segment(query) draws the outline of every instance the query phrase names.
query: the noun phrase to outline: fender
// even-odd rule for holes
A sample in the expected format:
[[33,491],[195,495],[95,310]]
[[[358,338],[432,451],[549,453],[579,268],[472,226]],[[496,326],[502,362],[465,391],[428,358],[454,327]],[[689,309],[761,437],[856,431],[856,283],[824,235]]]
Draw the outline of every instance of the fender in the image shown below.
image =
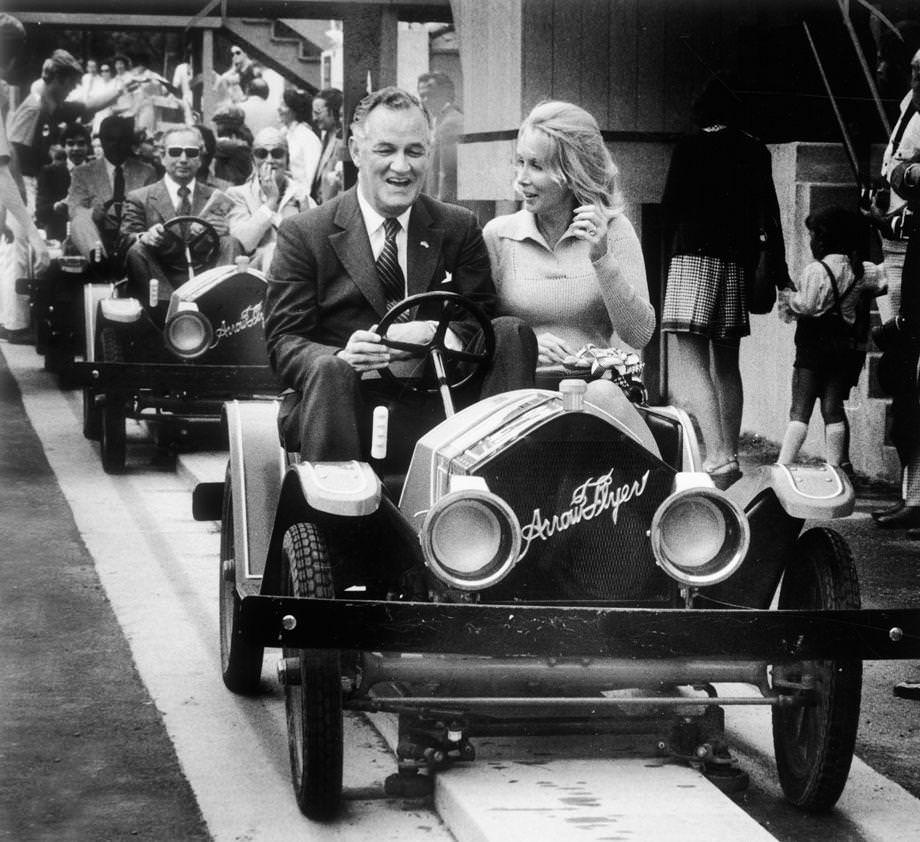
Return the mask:
[[97,312],[101,301],[111,298],[114,288],[114,284],[108,283],[106,284],[83,284],[83,305],[85,324],[85,339],[84,358],[86,362],[95,362],[95,343]]
[[[785,465],[775,464],[762,466],[752,483],[739,482],[728,488],[726,493],[744,506],[766,489],[771,489],[785,512],[791,517],[799,520],[844,518],[851,514],[855,507],[855,494],[848,478],[839,468],[821,463],[812,465],[798,464]],[[748,499],[738,500],[739,495],[743,495]]]
[[279,439],[277,420],[279,405],[277,401],[231,401],[224,404],[222,420],[228,433],[236,557],[237,583],[257,586],[263,576],[285,468],[285,455]]
[[[289,466],[282,480],[263,572],[262,593],[278,593],[282,583],[281,548],[285,532],[293,524],[304,521],[313,522],[339,518],[347,520],[374,516],[383,508],[394,509],[393,505],[382,507],[383,489],[381,481],[367,463],[355,461],[322,463],[298,462],[294,456],[294,463]],[[387,516],[392,520],[392,512],[387,511]]]

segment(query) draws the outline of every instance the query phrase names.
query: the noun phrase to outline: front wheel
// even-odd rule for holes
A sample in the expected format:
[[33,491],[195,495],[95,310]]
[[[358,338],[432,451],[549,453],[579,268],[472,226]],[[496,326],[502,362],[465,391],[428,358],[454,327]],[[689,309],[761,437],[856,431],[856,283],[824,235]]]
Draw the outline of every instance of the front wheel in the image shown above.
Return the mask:
[[[823,812],[833,807],[845,787],[852,759],[860,713],[862,662],[856,659],[807,661],[773,666],[773,686],[779,693],[802,697],[803,706],[787,708],[774,707],[772,717],[775,755],[780,783],[788,801],[809,812]],[[850,548],[838,533],[825,527],[807,530],[797,541],[795,556],[785,570],[779,601],[779,609],[858,609],[860,605],[858,580]]]
[[249,642],[243,638],[240,632],[240,620],[241,600],[236,588],[236,555],[232,490],[229,465],[225,477],[222,507],[219,584],[219,614],[221,669],[223,682],[230,691],[238,694],[249,695],[256,693],[260,685],[264,648]]
[[126,420],[125,405],[123,399],[119,396],[110,393],[105,396],[105,402],[102,408],[100,423],[100,448],[103,468],[106,473],[114,474],[124,471],[126,460]]
[[[292,781],[298,805],[306,816],[315,820],[328,820],[338,812],[342,797],[343,742],[342,685],[340,655],[336,650],[299,650],[285,648],[283,652],[284,663],[289,665],[284,687]],[[283,539],[282,555],[290,597],[333,599],[334,590],[329,552],[323,535],[314,523],[297,523],[287,530]]]

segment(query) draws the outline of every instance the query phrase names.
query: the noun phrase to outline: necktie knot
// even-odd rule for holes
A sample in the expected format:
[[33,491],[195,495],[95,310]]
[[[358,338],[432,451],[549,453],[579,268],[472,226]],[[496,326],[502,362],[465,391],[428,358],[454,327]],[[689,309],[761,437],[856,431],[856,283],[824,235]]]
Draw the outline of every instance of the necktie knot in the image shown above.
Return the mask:
[[387,240],[395,240],[396,237],[401,228],[399,221],[395,218],[386,218],[384,222],[385,238]]
[[182,198],[186,198],[189,196],[190,192],[189,188],[186,186],[180,186],[178,189],[178,195]]

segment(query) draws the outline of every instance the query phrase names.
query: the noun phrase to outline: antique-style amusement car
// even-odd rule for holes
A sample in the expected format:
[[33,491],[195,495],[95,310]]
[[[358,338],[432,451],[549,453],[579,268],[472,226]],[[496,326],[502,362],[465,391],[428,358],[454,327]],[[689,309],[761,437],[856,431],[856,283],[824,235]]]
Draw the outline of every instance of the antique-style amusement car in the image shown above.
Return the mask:
[[[744,783],[724,743],[722,705],[771,705],[778,776],[789,800],[809,811],[834,805],[847,780],[859,717],[862,659],[917,657],[920,622],[907,610],[862,611],[852,553],[838,533],[822,524],[803,530],[804,522],[846,516],[854,506],[853,489],[841,471],[827,466],[765,466],[723,492],[702,471],[693,426],[680,410],[618,401],[606,411],[586,400],[583,380],[564,380],[557,391],[530,388],[483,400],[447,417],[419,439],[407,467],[380,461],[306,464],[280,446],[274,402],[231,402],[224,408],[231,453],[222,492],[204,483],[195,492],[196,518],[222,518],[220,564],[221,667],[224,684],[235,693],[254,693],[259,687],[264,647],[281,646],[278,674],[284,687],[293,784],[299,806],[312,819],[333,818],[342,798],[343,711],[388,711],[399,715],[397,770],[386,782],[392,795],[420,794],[430,786],[434,770],[476,756],[472,738],[500,733],[644,732],[649,751],[690,762],[728,789]],[[431,344],[414,348],[447,380],[458,359],[442,340],[456,295],[430,292],[395,307],[378,326],[381,335],[405,307],[435,295],[445,313]],[[721,683],[748,685],[747,694],[719,696]]]
[[[190,280],[173,292],[167,305],[159,303],[155,280],[151,282],[146,299],[119,296],[121,284],[103,286],[86,286],[85,303],[87,323],[85,361],[74,365],[77,380],[84,386],[84,434],[99,441],[103,467],[108,473],[124,470],[126,457],[126,420],[131,418],[150,423],[162,441],[186,424],[201,420],[218,422],[223,403],[230,398],[277,394],[277,382],[267,363],[261,317],[266,278],[242,257],[236,264],[196,271],[212,262],[218,247],[217,233],[205,220],[195,217],[176,217],[165,225],[186,248]],[[196,256],[191,249],[200,243],[202,247]]]

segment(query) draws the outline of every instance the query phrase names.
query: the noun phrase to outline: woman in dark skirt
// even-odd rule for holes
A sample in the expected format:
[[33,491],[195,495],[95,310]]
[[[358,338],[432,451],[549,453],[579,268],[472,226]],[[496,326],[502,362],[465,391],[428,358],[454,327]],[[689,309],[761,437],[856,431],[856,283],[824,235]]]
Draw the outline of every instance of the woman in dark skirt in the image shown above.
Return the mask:
[[679,398],[699,423],[705,450],[703,466],[718,487],[726,487],[741,476],[737,458],[743,403],[743,391],[739,366],[740,339],[751,333],[745,296],[745,274],[754,270],[759,254],[762,219],[779,217],[769,152],[761,141],[736,127],[740,101],[721,79],[712,80],[694,104],[693,117],[700,130],[679,142],[673,154],[663,197],[667,228],[673,239],[661,325],[663,331],[674,333],[685,373]]

